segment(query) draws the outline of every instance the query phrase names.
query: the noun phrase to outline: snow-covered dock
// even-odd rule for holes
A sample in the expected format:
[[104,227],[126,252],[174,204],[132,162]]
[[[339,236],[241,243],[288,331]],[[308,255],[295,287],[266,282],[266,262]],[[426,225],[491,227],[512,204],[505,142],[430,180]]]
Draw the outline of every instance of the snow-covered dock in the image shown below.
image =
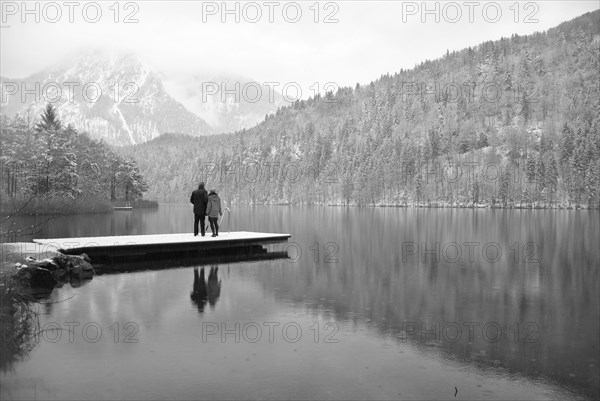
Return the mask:
[[165,256],[189,255],[194,253],[226,256],[234,253],[253,252],[262,249],[262,245],[285,242],[290,238],[291,234],[248,232],[244,231],[219,233],[218,237],[211,237],[210,230],[205,237],[195,236],[191,233],[115,236],[45,239],[34,239],[33,242],[59,249],[62,253],[73,254],[87,253],[95,261],[99,259],[103,261],[132,257]]

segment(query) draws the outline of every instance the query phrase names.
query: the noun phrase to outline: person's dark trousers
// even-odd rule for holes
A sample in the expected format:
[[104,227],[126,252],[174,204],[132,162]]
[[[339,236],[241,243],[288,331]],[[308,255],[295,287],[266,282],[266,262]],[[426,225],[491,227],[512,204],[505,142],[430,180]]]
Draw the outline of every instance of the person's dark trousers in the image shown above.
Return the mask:
[[208,219],[210,224],[211,230],[213,234],[214,235],[218,235],[218,228],[219,230],[218,222],[218,218],[216,217],[209,217]]
[[194,235],[197,236],[198,234],[199,229],[198,228],[200,222],[201,224],[201,229],[200,231],[202,236],[206,235],[205,234],[205,214],[194,214]]

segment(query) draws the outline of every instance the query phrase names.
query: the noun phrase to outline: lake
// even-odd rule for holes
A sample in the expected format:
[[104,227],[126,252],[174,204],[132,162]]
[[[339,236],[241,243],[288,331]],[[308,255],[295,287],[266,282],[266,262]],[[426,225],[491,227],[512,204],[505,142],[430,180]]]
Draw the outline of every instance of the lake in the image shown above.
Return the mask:
[[[292,234],[289,244],[268,246],[273,251],[287,250],[289,259],[201,266],[177,266],[177,261],[169,261],[170,269],[152,269],[116,274],[102,274],[76,289],[68,284],[53,291],[47,304],[39,305],[42,339],[12,370],[1,374],[1,399],[10,399],[404,399],[594,399],[600,397],[599,321],[600,212],[583,210],[505,210],[233,206],[230,230],[281,232]],[[191,205],[160,204],[160,208],[102,215],[63,216],[48,223],[37,238],[192,232]],[[33,217],[19,218],[19,225],[34,224]],[[221,235],[228,230],[226,217]]]

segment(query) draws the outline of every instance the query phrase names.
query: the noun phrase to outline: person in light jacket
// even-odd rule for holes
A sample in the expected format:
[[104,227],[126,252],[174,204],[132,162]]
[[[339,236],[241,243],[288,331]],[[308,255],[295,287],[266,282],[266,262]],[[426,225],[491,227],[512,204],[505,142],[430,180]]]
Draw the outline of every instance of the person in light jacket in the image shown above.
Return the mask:
[[218,236],[218,228],[219,230],[218,222],[218,218],[222,213],[221,202],[220,198],[216,192],[215,189],[211,189],[208,195],[208,202],[206,210],[212,233],[212,237]]

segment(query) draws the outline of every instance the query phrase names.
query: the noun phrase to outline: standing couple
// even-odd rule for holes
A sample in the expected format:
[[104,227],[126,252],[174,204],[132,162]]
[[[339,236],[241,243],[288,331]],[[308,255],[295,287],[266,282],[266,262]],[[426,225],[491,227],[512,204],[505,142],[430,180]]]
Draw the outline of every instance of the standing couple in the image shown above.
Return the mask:
[[201,235],[205,237],[205,216],[208,216],[209,221],[212,233],[212,237],[218,236],[218,218],[222,213],[221,202],[220,198],[214,189],[211,189],[209,194],[204,188],[205,184],[201,182],[196,190],[193,191],[191,196],[190,201],[194,206],[194,236],[198,236],[198,230],[199,222],[201,222]]

